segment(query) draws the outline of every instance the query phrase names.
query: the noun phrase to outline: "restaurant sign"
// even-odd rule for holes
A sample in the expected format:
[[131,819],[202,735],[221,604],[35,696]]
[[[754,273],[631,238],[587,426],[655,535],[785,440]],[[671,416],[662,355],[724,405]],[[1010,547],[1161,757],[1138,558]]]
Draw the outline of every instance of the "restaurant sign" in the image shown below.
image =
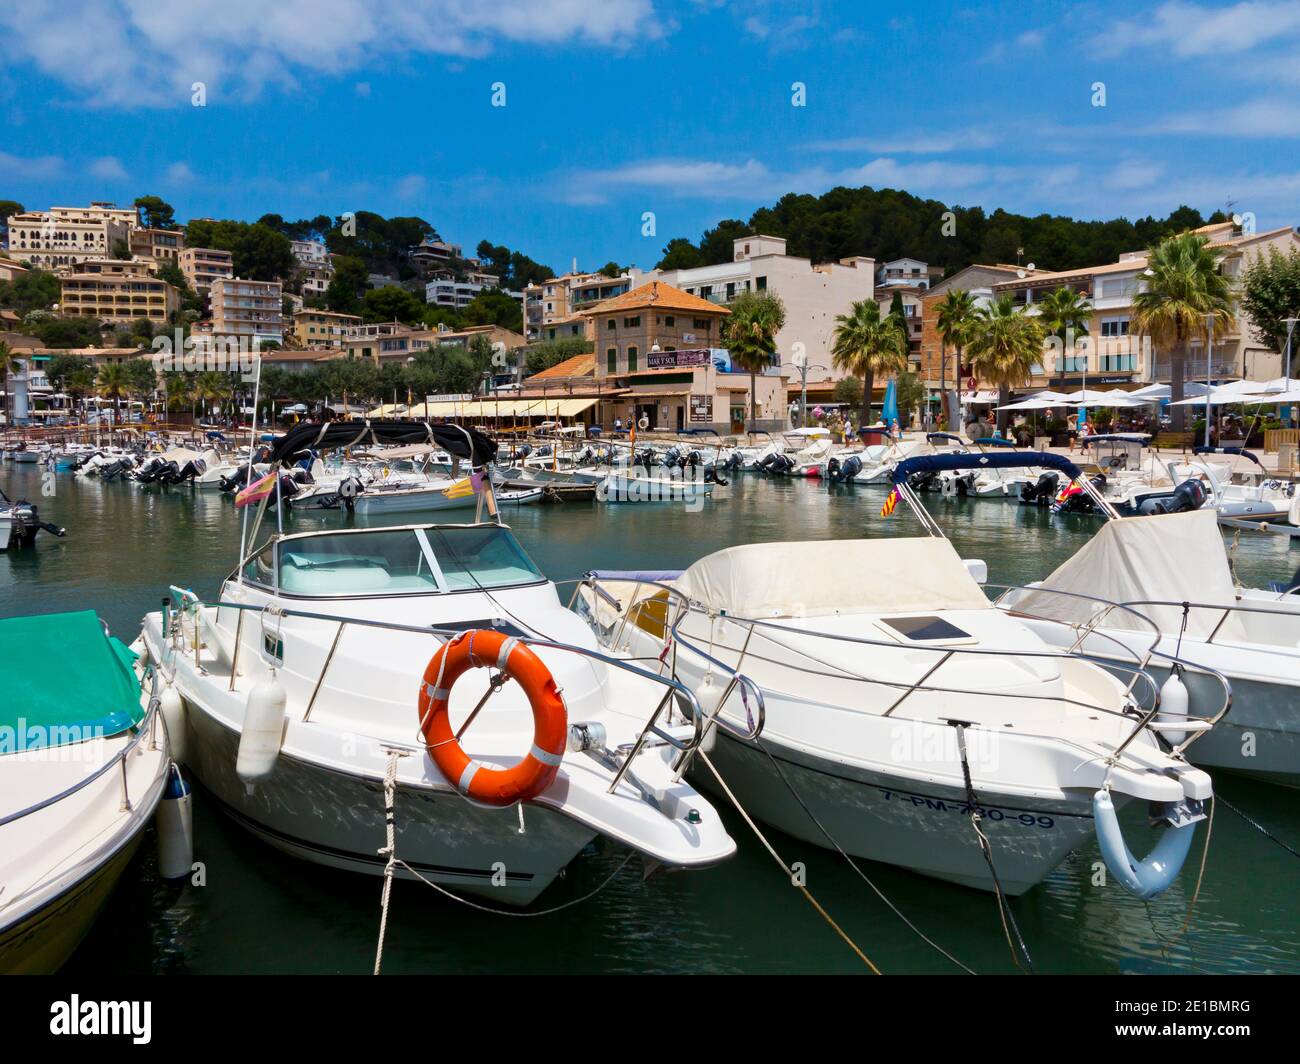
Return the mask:
[[709,349],[692,349],[686,350],[651,352],[647,354],[647,368],[654,369],[685,367],[708,366],[711,360]]
[[689,420],[693,423],[713,423],[713,395],[690,395],[689,400]]

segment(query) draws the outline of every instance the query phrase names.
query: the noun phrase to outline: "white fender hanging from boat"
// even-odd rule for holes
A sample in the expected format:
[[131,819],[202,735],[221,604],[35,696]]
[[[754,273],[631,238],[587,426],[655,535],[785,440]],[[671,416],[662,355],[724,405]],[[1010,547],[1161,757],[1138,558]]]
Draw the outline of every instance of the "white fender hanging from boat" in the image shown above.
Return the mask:
[[282,742],[286,713],[287,695],[273,669],[269,677],[258,682],[249,692],[238,748],[236,771],[239,778],[249,785],[270,777],[273,772]]
[[185,706],[174,680],[167,682],[160,696],[159,709],[165,723],[169,745],[169,751],[174,762],[180,764],[186,761],[186,735]]
[[159,874],[166,879],[180,879],[190,875],[193,865],[193,839],[192,798],[190,790],[174,760],[170,767],[165,791],[155,814],[157,837]]
[[1146,858],[1140,861],[1133,856],[1125,843],[1114,804],[1107,789],[1103,787],[1094,793],[1093,806],[1096,834],[1102,855],[1109,870],[1131,893],[1142,899],[1153,897],[1168,888],[1181,870],[1190,848],[1195,829],[1195,820],[1165,828],[1159,841]]
[[1172,671],[1160,690],[1160,709],[1156,718],[1164,726],[1159,729],[1170,744],[1177,746],[1186,739],[1189,732],[1170,728],[1167,724],[1185,722],[1189,714],[1189,694],[1186,686],[1181,678],[1177,666]]

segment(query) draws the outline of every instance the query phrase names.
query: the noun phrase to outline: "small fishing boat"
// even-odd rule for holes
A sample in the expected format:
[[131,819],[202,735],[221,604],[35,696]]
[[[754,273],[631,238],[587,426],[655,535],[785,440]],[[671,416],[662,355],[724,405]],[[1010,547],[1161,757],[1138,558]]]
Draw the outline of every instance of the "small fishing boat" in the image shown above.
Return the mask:
[[[664,669],[697,693],[708,723],[725,719],[730,727],[707,732],[703,747],[744,809],[800,839],[980,889],[1016,895],[1033,888],[1076,848],[1095,837],[1111,872],[1129,891],[1147,898],[1168,887],[1181,868],[1211,790],[1210,778],[1161,738],[1156,721],[1157,687],[1133,655],[1122,680],[1078,652],[1053,647],[1019,619],[994,607],[977,582],[983,563],[962,561],[908,486],[909,477],[991,459],[1019,462],[1022,456],[938,455],[905,460],[894,471],[895,488],[922,518],[927,537],[753,544],[717,551],[677,575],[592,573],[581,590],[589,621],[606,649],[664,661]],[[1149,803],[1159,833],[1147,858],[1134,857],[1125,843],[1115,810],[1127,802]]]
[[[395,824],[396,875],[469,891],[506,906],[531,903],[599,835],[643,857],[647,870],[707,867],[730,856],[736,847],[711,805],[672,772],[672,759],[699,741],[698,725],[665,722],[671,701],[696,702],[688,690],[637,663],[604,653],[500,520],[488,470],[497,445],[473,429],[401,421],[367,423],[375,443],[435,442],[469,464],[480,481],[487,518],[482,524],[432,524],[273,535],[258,543],[269,496],[263,494],[239,564],[209,605],[176,588],[168,609],[145,617],[142,638],[150,660],[167,660],[183,705],[185,760],[221,807],[259,838],[302,859],[337,868],[384,874],[385,822]],[[275,466],[291,465],[302,446],[337,447],[356,435],[357,425],[299,426],[277,442],[270,457]]]
[[167,735],[162,723],[156,686],[142,692],[141,673],[131,652],[111,636],[93,611],[0,619],[0,684],[5,692],[0,708],[0,942],[0,974],[54,972],[67,960],[92,926],[135,851],[164,794],[170,771]]

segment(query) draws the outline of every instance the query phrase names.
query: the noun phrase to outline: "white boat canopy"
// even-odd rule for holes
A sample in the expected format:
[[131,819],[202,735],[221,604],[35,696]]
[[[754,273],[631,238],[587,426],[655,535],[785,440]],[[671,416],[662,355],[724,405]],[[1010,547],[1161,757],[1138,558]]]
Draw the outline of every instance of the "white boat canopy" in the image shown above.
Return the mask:
[[758,543],[727,548],[704,557],[685,571],[676,584],[681,591],[705,607],[756,620],[781,617],[821,616],[843,612],[901,613],[942,609],[990,609],[990,601],[972,577],[949,540],[938,537],[916,538],[835,540],[823,543],[817,551],[809,551],[807,543]]
[[[1227,606],[1237,605],[1237,596],[1215,510],[1211,508],[1184,513],[1134,517],[1107,521],[1092,539],[1037,586],[1049,590],[1038,593],[1031,589],[1015,597],[1015,610],[1036,616],[1071,622],[1090,619],[1096,597],[1113,602],[1157,601],[1175,604],[1134,607],[1166,632],[1178,632],[1182,625],[1182,608],[1176,604],[1186,601]],[[1188,612],[1187,635],[1204,639],[1217,629],[1216,640],[1245,639],[1243,624],[1235,613],[1226,618],[1217,610],[1193,609]],[[1112,611],[1100,626],[1142,631],[1147,627],[1124,611]],[[1052,594],[1047,591],[1068,592],[1081,597]]]

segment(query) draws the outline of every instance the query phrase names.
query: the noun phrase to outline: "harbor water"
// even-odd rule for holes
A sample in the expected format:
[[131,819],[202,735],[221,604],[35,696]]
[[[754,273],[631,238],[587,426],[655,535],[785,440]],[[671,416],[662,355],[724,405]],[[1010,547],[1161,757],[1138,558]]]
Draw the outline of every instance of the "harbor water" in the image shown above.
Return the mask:
[[[415,882],[394,886],[384,959],[385,972],[854,972],[863,965],[785,877],[739,817],[718,800],[740,849],[735,859],[709,870],[643,878],[637,859],[616,873],[626,854],[607,844],[594,844],[534,908],[547,909],[606,886],[586,900],[551,915],[497,915],[465,907]],[[105,912],[67,968],[70,973],[366,973],[372,968],[380,911],[380,879],[306,864],[268,847],[213,809],[196,790],[196,860],[202,862],[203,886],[160,879],[152,846],[142,847]],[[1153,901],[1141,902],[1113,881],[1094,886],[1095,845],[1086,846],[1012,907],[1038,973],[1300,972],[1300,866],[1294,856],[1218,803],[1200,892],[1187,921],[1206,833],[1202,828],[1178,883]],[[53,497],[43,497],[40,467],[4,465],[0,483],[11,497],[37,500],[44,518],[68,528],[66,540],[42,536],[35,551],[0,554],[0,616],[94,608],[127,643],[173,583],[210,599],[236,562],[240,521],[230,499],[214,491],[83,481],[58,473]],[[837,566],[834,539],[922,534],[905,505],[888,521],[879,516],[884,489],[742,475],[699,509],[676,504],[608,506],[586,503],[518,507],[504,516],[546,575],[561,582],[594,568],[677,569],[718,548],[750,541],[823,540],[826,566]],[[932,498],[931,508],[963,557],[985,559],[991,583],[1021,583],[1040,578],[1080,547],[1098,526],[1095,517],[1063,518],[1012,503]],[[884,973],[957,971],[903,922],[841,856],[768,832],[784,861],[804,863],[808,888]],[[860,871],[923,933],[977,973],[1016,971],[993,897],[860,860]],[[1300,804],[1295,793],[1218,773],[1215,792],[1291,846],[1300,844]],[[1284,538],[1244,535],[1233,552],[1239,580],[1251,587],[1292,576],[1300,557]],[[292,516],[295,532],[360,520],[340,512]]]

